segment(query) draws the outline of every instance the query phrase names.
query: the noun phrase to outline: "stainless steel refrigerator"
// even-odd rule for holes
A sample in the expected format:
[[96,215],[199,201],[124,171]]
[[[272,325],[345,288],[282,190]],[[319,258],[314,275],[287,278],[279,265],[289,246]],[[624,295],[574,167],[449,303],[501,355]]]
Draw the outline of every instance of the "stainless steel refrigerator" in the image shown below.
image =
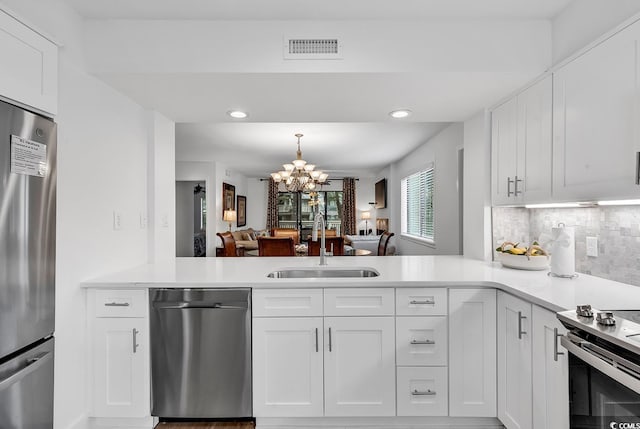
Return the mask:
[[53,421],[54,302],[55,294],[56,140],[57,127],[53,121],[0,101],[0,429],[52,429]]

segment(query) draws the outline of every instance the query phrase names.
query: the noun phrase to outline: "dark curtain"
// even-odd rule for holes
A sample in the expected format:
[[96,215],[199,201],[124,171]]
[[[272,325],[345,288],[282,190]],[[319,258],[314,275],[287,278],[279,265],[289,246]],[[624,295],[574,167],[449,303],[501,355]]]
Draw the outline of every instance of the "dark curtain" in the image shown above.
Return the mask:
[[343,235],[357,235],[356,226],[356,203],[355,178],[343,178],[343,211],[342,215]]
[[268,184],[268,190],[267,213],[267,226],[266,224],[267,231],[278,227],[278,184],[274,180],[270,178]]

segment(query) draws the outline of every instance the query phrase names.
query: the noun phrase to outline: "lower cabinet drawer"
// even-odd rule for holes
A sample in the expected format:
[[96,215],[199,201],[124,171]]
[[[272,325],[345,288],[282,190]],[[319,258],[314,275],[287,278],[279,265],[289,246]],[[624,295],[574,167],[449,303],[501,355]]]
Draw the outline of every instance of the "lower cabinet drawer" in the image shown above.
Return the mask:
[[397,367],[397,416],[448,416],[448,388],[447,367]]
[[448,361],[447,320],[447,316],[435,316],[431,317],[396,317],[396,355],[397,365],[402,366],[446,366]]

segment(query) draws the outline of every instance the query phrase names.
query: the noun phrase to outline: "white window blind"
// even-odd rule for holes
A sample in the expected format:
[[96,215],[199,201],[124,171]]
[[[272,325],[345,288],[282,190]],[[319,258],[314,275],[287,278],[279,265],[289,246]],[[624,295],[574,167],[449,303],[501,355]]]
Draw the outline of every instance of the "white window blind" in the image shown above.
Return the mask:
[[434,213],[433,204],[434,182],[434,168],[431,167],[427,169],[416,173],[404,178],[401,184],[402,188],[401,192],[402,206],[402,233],[411,236],[434,242]]

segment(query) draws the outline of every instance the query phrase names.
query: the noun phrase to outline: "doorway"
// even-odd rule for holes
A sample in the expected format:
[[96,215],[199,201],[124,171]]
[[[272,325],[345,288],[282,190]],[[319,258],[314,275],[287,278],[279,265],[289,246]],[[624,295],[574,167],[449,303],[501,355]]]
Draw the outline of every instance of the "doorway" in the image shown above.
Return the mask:
[[206,193],[205,180],[200,181],[176,181],[176,257],[206,257]]

